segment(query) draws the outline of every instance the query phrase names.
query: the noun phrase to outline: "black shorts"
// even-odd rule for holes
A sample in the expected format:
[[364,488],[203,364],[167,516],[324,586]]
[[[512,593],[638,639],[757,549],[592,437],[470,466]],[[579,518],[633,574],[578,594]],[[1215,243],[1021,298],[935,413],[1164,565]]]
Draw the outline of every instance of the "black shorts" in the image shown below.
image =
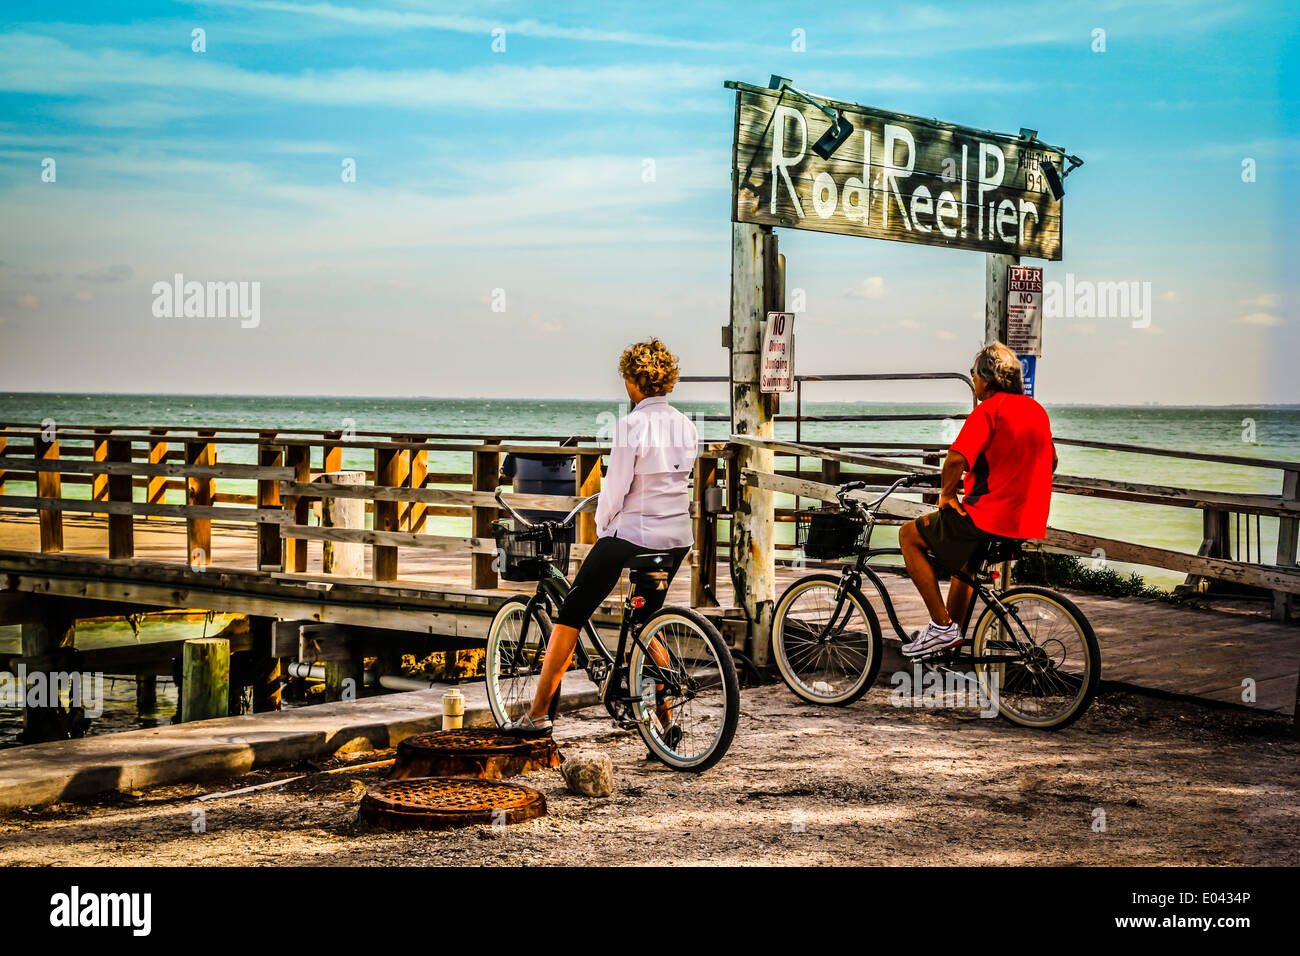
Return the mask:
[[[671,555],[673,559],[669,572],[669,583],[689,550],[689,546],[669,549],[646,548],[609,535],[599,539],[588,554],[576,575],[568,595],[557,615],[557,623],[580,629],[590,618],[600,604],[617,586],[622,571],[630,559],[638,555],[663,552]],[[647,615],[657,610],[664,604],[666,590],[645,593],[646,603],[641,613]]]
[[983,553],[982,548],[992,541],[1000,540],[999,536],[987,533],[978,528],[970,517],[951,507],[946,507],[916,518],[917,527],[925,545],[941,566],[951,574],[965,569],[977,552]]

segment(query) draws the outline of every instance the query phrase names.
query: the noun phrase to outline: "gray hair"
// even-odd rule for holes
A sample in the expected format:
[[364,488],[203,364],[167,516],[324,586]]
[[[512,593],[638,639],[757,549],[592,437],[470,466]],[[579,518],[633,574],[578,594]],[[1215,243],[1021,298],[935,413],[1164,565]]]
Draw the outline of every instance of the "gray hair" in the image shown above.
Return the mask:
[[973,366],[973,372],[997,391],[1023,395],[1023,387],[1021,363],[1014,352],[1008,347],[1000,343],[993,343],[982,348],[976,355]]

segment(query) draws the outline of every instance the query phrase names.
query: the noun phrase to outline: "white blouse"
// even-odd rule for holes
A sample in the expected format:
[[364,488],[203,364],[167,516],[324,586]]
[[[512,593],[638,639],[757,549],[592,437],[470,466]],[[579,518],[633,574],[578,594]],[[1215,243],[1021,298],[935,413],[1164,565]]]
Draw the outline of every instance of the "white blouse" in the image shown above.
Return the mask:
[[614,536],[643,547],[665,549],[692,545],[693,541],[688,482],[698,450],[698,433],[691,419],[671,406],[663,396],[645,398],[618,422],[596,513],[598,537]]

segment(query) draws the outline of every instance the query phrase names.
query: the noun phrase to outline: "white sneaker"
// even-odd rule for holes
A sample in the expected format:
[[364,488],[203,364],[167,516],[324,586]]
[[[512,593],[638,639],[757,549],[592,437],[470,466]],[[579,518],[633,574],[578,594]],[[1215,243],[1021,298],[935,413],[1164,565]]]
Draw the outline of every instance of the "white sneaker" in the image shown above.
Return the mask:
[[902,652],[905,656],[912,657],[927,655],[952,648],[961,644],[963,639],[960,629],[955,622],[945,627],[937,625],[934,621],[930,621],[925,628],[914,634],[913,640],[902,646]]

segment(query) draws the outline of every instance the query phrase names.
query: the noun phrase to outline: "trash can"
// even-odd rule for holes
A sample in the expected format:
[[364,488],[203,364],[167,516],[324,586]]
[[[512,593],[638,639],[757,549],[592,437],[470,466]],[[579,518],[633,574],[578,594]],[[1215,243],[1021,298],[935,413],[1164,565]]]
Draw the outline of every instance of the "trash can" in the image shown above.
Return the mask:
[[[548,455],[509,454],[502,460],[501,471],[503,476],[513,479],[513,489],[516,493],[531,494],[545,494],[573,496],[575,492],[576,472],[576,456]],[[531,521],[556,520],[563,518],[568,511],[551,511],[516,509]]]

